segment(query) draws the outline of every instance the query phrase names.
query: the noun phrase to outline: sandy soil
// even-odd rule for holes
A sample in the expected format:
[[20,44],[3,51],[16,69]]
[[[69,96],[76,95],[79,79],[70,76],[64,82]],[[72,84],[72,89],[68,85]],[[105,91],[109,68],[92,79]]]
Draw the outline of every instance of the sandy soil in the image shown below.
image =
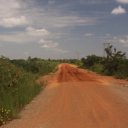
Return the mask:
[[25,108],[21,113],[19,119],[16,119],[1,127],[2,128],[128,128],[128,86],[127,88],[128,82],[121,80],[116,80],[111,77],[101,76],[86,70],[80,69],[72,65],[66,64],[60,64],[57,72],[48,76],[38,79],[41,84],[43,80],[48,81],[48,86],[46,86],[45,90],[39,95],[28,105]]

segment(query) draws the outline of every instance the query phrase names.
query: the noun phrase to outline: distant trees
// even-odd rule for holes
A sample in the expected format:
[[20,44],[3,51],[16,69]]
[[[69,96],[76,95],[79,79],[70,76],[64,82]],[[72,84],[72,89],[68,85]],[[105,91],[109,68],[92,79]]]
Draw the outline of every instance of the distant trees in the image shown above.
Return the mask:
[[34,58],[28,57],[28,59],[26,60],[21,59],[19,60],[11,60],[12,63],[18,67],[23,68],[25,71],[30,72],[36,74],[43,74],[41,75],[46,74],[53,71],[53,70],[59,62],[58,61],[50,60],[46,60],[38,58]]
[[83,66],[87,68],[97,72],[100,73],[108,75],[113,75],[117,77],[118,78],[127,78],[128,76],[128,67],[127,69],[128,63],[128,59],[126,59],[126,53],[122,52],[123,51],[118,51],[117,49],[112,46],[114,45],[110,45],[104,49],[106,53],[107,57],[101,57],[94,55],[87,56],[86,58],[82,58],[81,60],[83,64]]

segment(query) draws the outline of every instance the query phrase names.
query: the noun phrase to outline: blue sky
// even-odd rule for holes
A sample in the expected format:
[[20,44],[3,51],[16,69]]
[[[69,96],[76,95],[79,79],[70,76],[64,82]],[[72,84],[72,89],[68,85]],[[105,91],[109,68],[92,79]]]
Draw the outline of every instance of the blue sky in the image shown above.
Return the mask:
[[0,0],[0,55],[12,58],[25,58],[29,56],[35,57],[48,58],[78,58],[84,57],[88,55],[94,54],[102,56],[104,55],[103,48],[103,44],[107,42],[111,43],[120,50],[127,52],[128,50],[128,0],[10,0],[6,1],[4,0]]

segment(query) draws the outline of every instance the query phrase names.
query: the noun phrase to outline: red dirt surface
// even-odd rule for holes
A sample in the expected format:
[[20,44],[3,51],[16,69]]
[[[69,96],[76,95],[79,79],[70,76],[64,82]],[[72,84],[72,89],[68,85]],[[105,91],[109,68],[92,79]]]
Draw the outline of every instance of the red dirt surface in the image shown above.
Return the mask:
[[107,77],[98,75],[87,70],[79,69],[75,66],[67,64],[60,64],[57,72],[48,76],[39,79],[39,82],[42,83],[42,81],[46,80],[48,81],[48,85],[42,93],[33,100],[33,102],[28,105],[21,113],[21,118],[14,120],[6,125],[5,125],[0,128],[128,128],[128,101],[124,100],[117,92],[116,94],[116,89],[111,89],[113,85],[120,86],[119,83],[127,84],[127,82],[122,80],[116,80],[111,77]]

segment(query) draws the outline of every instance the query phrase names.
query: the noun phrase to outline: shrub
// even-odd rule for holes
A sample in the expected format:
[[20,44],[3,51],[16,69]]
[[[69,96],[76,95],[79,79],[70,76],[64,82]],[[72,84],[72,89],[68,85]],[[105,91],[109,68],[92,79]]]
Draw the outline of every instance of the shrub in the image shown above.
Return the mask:
[[128,67],[127,69],[128,64],[128,60],[126,59],[121,61],[120,60],[120,64],[119,62],[117,73],[116,71],[115,74],[114,74],[116,78],[122,79],[127,78],[128,78]]
[[9,109],[6,109],[2,107],[0,109],[0,125],[5,124],[6,121],[11,119],[11,115],[12,117],[11,112]]
[[91,68],[92,71],[99,73],[103,73],[104,67],[102,64],[94,64]]
[[111,76],[115,76],[116,78],[125,79],[123,78],[128,78],[128,67],[127,69],[128,63],[128,59],[126,59],[126,53],[124,53],[121,51],[117,51],[115,47],[114,49],[112,45],[111,45],[106,48],[105,49],[106,55],[107,55],[106,59],[105,57],[99,57],[95,55],[89,56],[88,55],[86,59],[84,58],[81,59],[82,62],[84,67],[85,67],[99,73]]
[[28,60],[22,60],[24,59],[20,60],[12,60],[11,62],[18,67],[22,68],[28,72],[29,72],[40,75],[44,75],[49,73],[53,71],[54,68],[55,70],[55,68],[59,62],[57,61],[52,60],[48,59],[50,60],[45,60],[37,58],[33,58],[29,57]]
[[[117,51],[115,47],[114,49],[112,45],[111,45],[106,48],[105,49],[106,55],[107,53],[107,59],[106,57],[104,65],[105,69],[105,73],[107,73],[107,75],[121,74],[118,72],[120,65],[122,65],[122,62],[126,60],[126,53],[124,53],[121,51]],[[122,75],[124,75],[123,73]]]
[[84,66],[88,68],[90,68],[95,64],[100,63],[102,61],[102,57],[101,57],[94,55],[89,55],[91,56],[87,56],[86,60],[85,58],[82,58],[81,61],[82,61]]
[[18,60],[9,60],[9,59],[2,56],[0,59],[0,125],[4,124],[8,120],[10,120],[16,117],[17,117],[17,113],[27,104],[32,100],[34,96],[36,96],[41,90],[43,86],[44,88],[44,84],[40,86],[35,82],[38,75],[44,75],[50,73],[57,66],[58,62],[59,61],[49,60],[45,60],[37,58],[33,58],[29,57],[28,60],[22,60],[24,59]]
[[25,71],[24,70],[19,68],[12,64],[8,61],[3,59],[0,59],[0,125],[4,124],[5,122],[11,118],[12,118],[16,117],[18,112],[23,108],[25,104],[29,103],[35,95],[36,95],[40,92],[41,88],[41,86],[36,84],[35,81],[35,75],[31,73],[29,73]]

